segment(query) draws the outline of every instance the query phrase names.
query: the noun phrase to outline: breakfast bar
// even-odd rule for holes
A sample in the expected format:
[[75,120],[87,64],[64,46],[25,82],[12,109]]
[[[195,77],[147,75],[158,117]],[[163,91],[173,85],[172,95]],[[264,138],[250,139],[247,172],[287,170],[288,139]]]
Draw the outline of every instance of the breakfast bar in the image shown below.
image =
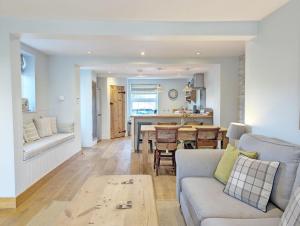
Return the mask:
[[131,129],[132,133],[131,138],[132,143],[133,151],[137,151],[137,142],[139,134],[139,130],[138,126],[139,122],[141,124],[146,123],[156,125],[154,124],[163,123],[170,123],[174,122],[180,125],[191,122],[196,122],[200,123],[204,125],[213,125],[213,117],[212,113],[207,113],[205,114],[169,114],[147,115],[135,115],[131,116]]

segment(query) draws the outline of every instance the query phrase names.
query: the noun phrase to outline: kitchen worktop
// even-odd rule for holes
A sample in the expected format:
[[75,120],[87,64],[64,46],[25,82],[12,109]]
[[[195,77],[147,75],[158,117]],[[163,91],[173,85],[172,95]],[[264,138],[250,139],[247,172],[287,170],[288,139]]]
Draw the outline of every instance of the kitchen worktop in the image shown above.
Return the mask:
[[137,118],[213,118],[213,116],[208,114],[160,114],[158,115],[133,115],[130,117]]
[[213,117],[212,113],[208,114],[185,114],[174,113],[173,114],[169,114],[147,115],[132,115],[131,118],[131,137],[134,150],[138,149],[137,145],[137,141],[141,139],[141,134],[139,134],[138,129],[138,124],[140,123],[144,123],[146,122],[155,125],[159,123],[176,123],[179,125],[186,123],[193,122],[202,123],[205,125],[213,125]]

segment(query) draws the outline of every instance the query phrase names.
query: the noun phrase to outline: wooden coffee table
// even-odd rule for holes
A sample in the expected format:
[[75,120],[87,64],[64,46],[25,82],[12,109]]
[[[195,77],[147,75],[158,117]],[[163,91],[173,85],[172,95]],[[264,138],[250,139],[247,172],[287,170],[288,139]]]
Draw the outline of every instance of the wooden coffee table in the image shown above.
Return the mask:
[[[89,225],[98,226],[158,226],[158,219],[155,199],[153,187],[152,177],[148,175],[115,175],[111,176],[107,176],[93,177],[89,178],[64,211],[53,225],[60,226],[87,226]],[[121,203],[126,204],[128,200],[132,202],[132,208],[128,209],[117,209],[116,206]],[[122,184],[122,182],[130,182],[131,179],[132,184]]]

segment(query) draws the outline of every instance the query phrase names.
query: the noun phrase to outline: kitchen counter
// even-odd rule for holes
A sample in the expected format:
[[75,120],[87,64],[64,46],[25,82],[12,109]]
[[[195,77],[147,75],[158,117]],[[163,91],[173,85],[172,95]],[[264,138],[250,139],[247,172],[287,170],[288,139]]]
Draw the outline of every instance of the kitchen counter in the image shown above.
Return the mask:
[[[158,122],[168,123],[172,123],[174,122],[178,124],[178,125],[183,124],[189,122],[199,122],[204,124],[205,125],[213,125],[213,116],[210,114],[177,114],[173,113],[175,114],[170,114],[148,115],[132,115],[131,118],[131,137],[134,150],[137,150],[138,135],[138,124],[141,123],[145,122],[153,124],[153,125],[158,124]],[[141,144],[140,146],[139,150],[140,148],[141,150]],[[139,138],[141,139],[141,135]]]
[[160,114],[158,115],[132,115],[131,118],[213,118],[213,116],[208,114],[188,114],[182,115],[184,114]]

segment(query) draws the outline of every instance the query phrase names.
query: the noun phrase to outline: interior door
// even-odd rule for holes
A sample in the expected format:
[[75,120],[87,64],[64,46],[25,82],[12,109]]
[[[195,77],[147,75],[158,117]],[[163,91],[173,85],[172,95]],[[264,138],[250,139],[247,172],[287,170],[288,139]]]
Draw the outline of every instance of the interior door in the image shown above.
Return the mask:
[[119,136],[120,137],[124,137],[125,135],[126,130],[125,129],[125,88],[122,86],[118,86],[118,124],[119,132],[118,130]]
[[111,139],[115,138],[124,137],[125,135],[125,90],[124,86],[117,86],[111,85],[110,88],[110,99],[111,129]]

